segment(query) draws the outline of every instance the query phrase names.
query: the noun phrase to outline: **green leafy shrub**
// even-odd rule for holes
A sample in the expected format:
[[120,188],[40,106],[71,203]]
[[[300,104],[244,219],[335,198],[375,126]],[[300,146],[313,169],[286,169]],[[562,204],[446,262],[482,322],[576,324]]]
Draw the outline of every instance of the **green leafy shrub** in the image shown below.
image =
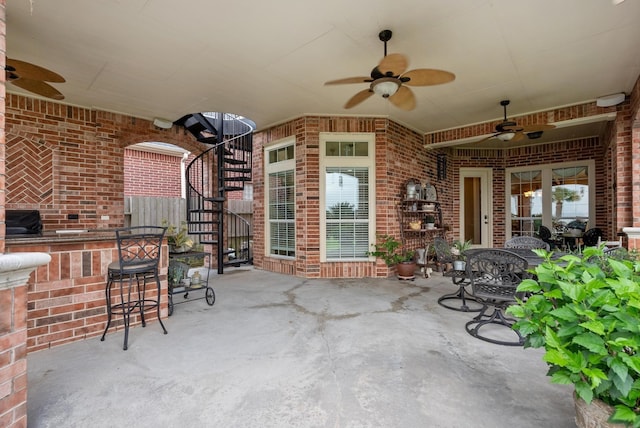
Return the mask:
[[535,269],[536,279],[523,280],[517,290],[527,294],[527,298],[510,307],[507,312],[519,319],[514,326],[525,338],[525,347],[545,348],[544,360],[549,367],[548,375],[555,384],[574,384],[576,395],[589,404],[595,397],[614,407],[610,422],[622,423],[635,427],[640,427],[640,261],[607,257],[601,248],[587,247],[581,256],[570,254],[553,261],[549,252],[542,250],[534,250],[546,260]]
[[382,259],[386,265],[390,267],[402,262],[414,261],[414,251],[405,249],[397,239],[390,235],[377,235],[378,243],[373,244],[374,250],[366,254]]

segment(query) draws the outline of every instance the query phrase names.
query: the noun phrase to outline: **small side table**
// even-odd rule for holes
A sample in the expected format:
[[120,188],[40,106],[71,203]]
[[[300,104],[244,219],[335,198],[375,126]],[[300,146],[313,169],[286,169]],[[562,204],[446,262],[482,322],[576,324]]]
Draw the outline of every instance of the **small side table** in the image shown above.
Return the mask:
[[[169,281],[168,294],[168,314],[170,317],[173,313],[174,305],[204,298],[211,307],[215,302],[215,293],[212,287],[209,286],[209,282],[211,266],[211,253],[200,251],[189,251],[178,253],[169,252],[169,273],[175,273],[175,269],[182,269],[184,273],[188,270],[189,266],[186,262],[200,258],[209,260],[205,264],[207,271],[206,279],[199,283],[179,284],[173,284]],[[183,298],[188,299],[190,291],[196,291],[198,290],[205,290],[204,296],[197,298],[174,303],[173,294],[183,294]],[[168,276],[173,277],[173,275]]]

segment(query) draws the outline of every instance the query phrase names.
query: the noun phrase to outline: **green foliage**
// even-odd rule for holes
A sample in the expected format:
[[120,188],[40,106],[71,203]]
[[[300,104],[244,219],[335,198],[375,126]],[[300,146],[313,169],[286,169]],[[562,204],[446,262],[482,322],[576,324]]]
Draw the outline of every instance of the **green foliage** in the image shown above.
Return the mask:
[[414,251],[410,250],[404,249],[400,241],[396,240],[393,236],[387,235],[377,235],[378,242],[376,244],[372,244],[375,250],[367,253],[368,255],[380,258],[384,261],[387,266],[393,266],[401,262],[414,261]]
[[623,260],[605,256],[602,248],[588,247],[581,256],[573,254],[566,255],[557,260],[551,260],[551,254],[543,250],[533,250],[546,260],[535,269],[536,279],[526,279],[520,285],[517,290],[529,296],[506,311],[519,319],[514,326],[525,338],[525,347],[545,348],[544,360],[549,366],[548,374],[553,383],[574,385],[577,395],[588,403],[597,398],[613,406],[615,410],[609,421],[640,428],[640,262],[636,260]]
[[166,235],[168,244],[176,248],[185,247],[191,248],[194,244],[193,240],[189,237],[188,232],[188,228],[186,222],[181,222],[180,228],[168,223],[168,220],[163,220],[162,225],[167,228]]
[[457,240],[452,243],[451,250],[452,255],[456,256],[457,260],[466,260],[466,254],[465,256],[466,251],[470,249],[472,244],[472,240],[465,241],[461,240]]

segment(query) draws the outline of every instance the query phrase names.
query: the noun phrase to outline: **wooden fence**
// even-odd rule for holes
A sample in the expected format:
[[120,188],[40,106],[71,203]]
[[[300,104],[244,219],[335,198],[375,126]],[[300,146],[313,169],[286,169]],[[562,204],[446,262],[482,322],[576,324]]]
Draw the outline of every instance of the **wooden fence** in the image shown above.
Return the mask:
[[[186,221],[186,200],[182,198],[174,198],[131,196],[125,197],[125,226],[156,225],[161,225],[165,221],[176,226],[180,225],[182,221]],[[228,200],[228,209],[237,214],[249,222],[251,228],[250,237],[252,240],[253,230],[253,201],[235,200]],[[232,239],[237,232],[232,231],[229,227],[230,221],[226,219],[227,229],[227,236]]]
[[125,196],[125,226],[156,225],[160,226],[165,221],[176,226],[180,225],[182,221],[186,221],[186,200],[182,198],[148,197],[135,196]]

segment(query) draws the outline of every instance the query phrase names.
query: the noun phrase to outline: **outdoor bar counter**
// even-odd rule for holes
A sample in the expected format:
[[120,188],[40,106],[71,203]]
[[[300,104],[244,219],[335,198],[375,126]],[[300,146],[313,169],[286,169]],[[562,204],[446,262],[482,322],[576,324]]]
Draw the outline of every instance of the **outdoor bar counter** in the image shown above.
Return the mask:
[[[69,230],[57,232],[44,232],[40,235],[7,236],[5,242],[5,253],[30,252],[48,253],[51,257],[51,261],[48,265],[39,267],[32,273],[28,282],[27,311],[27,350],[32,351],[92,337],[96,337],[96,347],[105,346],[98,338],[104,329],[106,322],[105,292],[107,268],[110,263],[118,260],[117,245],[114,230]],[[168,248],[165,241],[162,248],[162,256],[160,264],[162,303],[161,315],[167,318],[167,282]],[[109,330],[108,335],[122,329],[122,319],[116,315]],[[140,324],[139,316],[132,316],[131,321],[132,325]],[[147,321],[155,322],[155,313],[147,316]],[[153,296],[157,291],[153,288],[146,292]],[[119,339],[112,342],[119,343]]]

